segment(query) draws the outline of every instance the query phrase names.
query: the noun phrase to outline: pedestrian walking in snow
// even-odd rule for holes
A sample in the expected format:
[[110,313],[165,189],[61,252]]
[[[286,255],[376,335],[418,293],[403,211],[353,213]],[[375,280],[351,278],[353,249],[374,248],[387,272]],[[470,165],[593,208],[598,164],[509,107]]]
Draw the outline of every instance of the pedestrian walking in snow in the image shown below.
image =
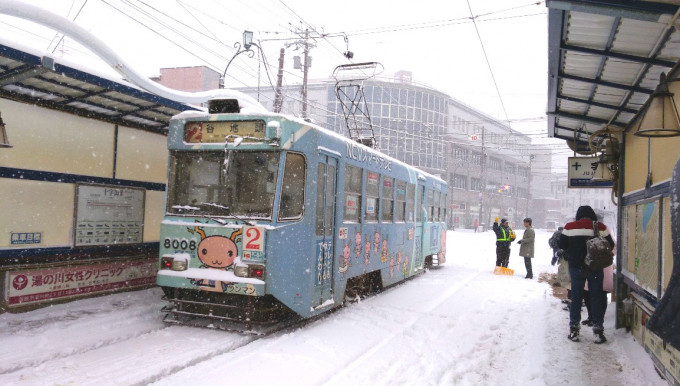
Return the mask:
[[592,311],[593,331],[596,336],[596,343],[603,343],[607,340],[604,335],[603,321],[604,317],[604,305],[602,301],[603,283],[603,270],[590,270],[584,263],[587,250],[586,241],[594,237],[595,233],[593,227],[596,221],[599,234],[607,240],[613,249],[615,244],[606,226],[602,223],[597,221],[597,217],[593,209],[589,206],[580,206],[577,211],[575,221],[566,224],[560,238],[559,247],[564,250],[564,256],[569,264],[569,271],[571,278],[571,291],[572,301],[570,307],[570,332],[567,338],[578,343],[581,318],[581,307],[583,300],[586,279],[589,284]]
[[525,277],[527,279],[533,279],[532,264],[532,260],[531,260],[534,256],[534,247],[535,233],[532,227],[532,218],[525,218],[523,222],[525,229],[521,240],[517,241],[520,246],[519,256],[524,257],[525,265],[527,273]]

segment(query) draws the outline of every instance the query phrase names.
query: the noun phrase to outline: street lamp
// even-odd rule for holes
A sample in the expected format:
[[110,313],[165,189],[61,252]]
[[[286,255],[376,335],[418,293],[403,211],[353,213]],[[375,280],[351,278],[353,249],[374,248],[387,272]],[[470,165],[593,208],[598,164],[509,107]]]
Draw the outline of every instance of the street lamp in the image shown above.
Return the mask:
[[236,52],[230,60],[225,68],[224,72],[220,79],[219,84],[219,88],[224,88],[226,74],[229,67],[233,60],[239,55],[243,53],[247,54],[249,58],[254,58],[254,51],[249,48],[253,45],[257,47],[257,44],[253,43],[253,32],[245,30],[243,33],[243,46],[240,42],[236,42],[234,45]]

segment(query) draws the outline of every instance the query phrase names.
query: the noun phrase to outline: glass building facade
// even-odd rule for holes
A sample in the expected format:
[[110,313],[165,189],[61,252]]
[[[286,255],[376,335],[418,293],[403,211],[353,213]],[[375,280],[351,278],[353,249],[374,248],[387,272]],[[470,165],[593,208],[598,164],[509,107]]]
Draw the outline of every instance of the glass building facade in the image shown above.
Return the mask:
[[367,112],[371,122],[378,149],[394,158],[434,174],[443,175],[446,168],[444,139],[447,125],[447,103],[450,97],[437,91],[408,84],[373,81],[366,81],[363,85],[363,95],[356,96],[356,90],[346,86],[337,98],[334,85],[329,85],[327,92],[328,113],[325,126],[341,134],[348,135],[343,104],[345,104],[345,112],[349,110],[354,111],[360,125],[367,128],[368,118],[362,113]]

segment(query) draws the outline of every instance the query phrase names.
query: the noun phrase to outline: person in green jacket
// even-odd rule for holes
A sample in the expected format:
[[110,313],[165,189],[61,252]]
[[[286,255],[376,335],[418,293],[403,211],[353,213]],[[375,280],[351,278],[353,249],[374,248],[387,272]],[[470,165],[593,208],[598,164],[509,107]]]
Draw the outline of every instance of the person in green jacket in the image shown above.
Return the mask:
[[499,266],[507,268],[509,261],[511,238],[511,230],[506,219],[504,217],[501,221],[499,226],[498,217],[496,217],[493,226],[494,233],[496,234],[496,253],[497,257],[496,262],[496,266]]

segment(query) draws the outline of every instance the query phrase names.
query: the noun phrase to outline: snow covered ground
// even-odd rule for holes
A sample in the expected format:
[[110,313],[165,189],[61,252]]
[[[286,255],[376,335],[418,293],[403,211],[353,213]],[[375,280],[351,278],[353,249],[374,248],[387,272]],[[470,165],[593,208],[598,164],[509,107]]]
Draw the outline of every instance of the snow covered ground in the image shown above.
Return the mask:
[[221,331],[163,324],[161,292],[158,288],[82,300],[25,313],[0,315],[0,385],[223,385],[235,383],[253,385],[667,385],[656,373],[648,356],[625,330],[614,330],[614,304],[608,307],[605,324],[608,343],[595,345],[590,330],[583,328],[581,343],[567,341],[568,315],[548,284],[535,280],[540,272],[557,272],[550,264],[551,253],[547,243],[550,233],[537,229],[534,280],[525,280],[524,259],[518,256],[519,245],[513,244],[509,268],[515,269],[515,276],[497,276],[492,273],[495,261],[495,237],[492,232],[476,233],[461,230],[448,233],[446,264],[380,294],[351,305],[307,325],[260,338]]

